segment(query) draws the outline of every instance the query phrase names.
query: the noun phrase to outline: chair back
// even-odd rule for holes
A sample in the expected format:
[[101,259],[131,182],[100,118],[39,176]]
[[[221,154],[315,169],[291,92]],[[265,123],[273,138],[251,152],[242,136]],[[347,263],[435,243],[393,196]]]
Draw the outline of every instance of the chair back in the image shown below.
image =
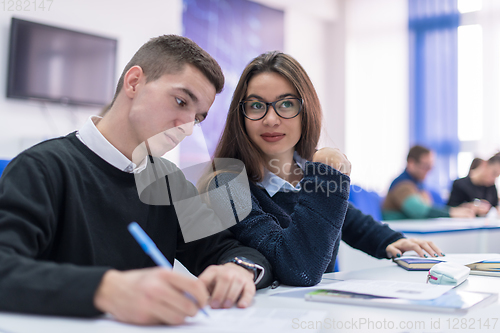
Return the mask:
[[350,195],[349,200],[354,206],[367,215],[371,215],[375,220],[380,221],[382,220],[382,208],[381,210],[382,203],[382,199],[377,193],[372,191],[368,191],[357,185],[350,185]]
[[0,176],[2,175],[3,171],[7,165],[10,161],[11,160],[1,160],[0,158]]

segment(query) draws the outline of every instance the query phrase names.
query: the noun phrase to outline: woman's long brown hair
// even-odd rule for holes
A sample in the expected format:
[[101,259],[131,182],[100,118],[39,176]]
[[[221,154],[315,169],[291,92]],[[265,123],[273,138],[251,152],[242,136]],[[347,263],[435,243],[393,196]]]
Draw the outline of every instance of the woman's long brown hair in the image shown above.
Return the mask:
[[289,80],[296,89],[303,101],[303,105],[301,113],[301,137],[296,146],[297,153],[307,160],[311,160],[320,137],[322,116],[320,103],[313,85],[307,74],[300,64],[292,56],[276,51],[262,54],[249,63],[243,71],[232,98],[224,130],[214,153],[214,158],[233,158],[241,160],[245,166],[249,179],[254,182],[258,182],[262,180],[265,162],[262,151],[250,140],[245,127],[245,119],[240,108],[239,103],[246,98],[248,83],[255,75],[266,72],[276,72]]

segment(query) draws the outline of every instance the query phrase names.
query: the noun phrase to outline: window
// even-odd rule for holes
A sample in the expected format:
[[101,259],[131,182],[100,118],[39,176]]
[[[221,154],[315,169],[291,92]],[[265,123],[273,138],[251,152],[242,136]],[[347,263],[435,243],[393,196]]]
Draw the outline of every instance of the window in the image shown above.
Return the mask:
[[458,0],[457,2],[457,6],[460,13],[466,13],[478,11],[482,9],[482,0]]
[[458,177],[461,178],[466,177],[468,174],[471,163],[474,158],[474,154],[471,152],[460,152],[458,155],[457,161],[458,173]]
[[457,156],[458,176],[464,176],[473,157],[488,159],[500,149],[500,88],[500,26],[500,1],[492,0],[458,0],[457,4],[461,17],[457,35],[458,67],[457,78],[458,90],[457,103],[458,109],[457,132],[460,143],[460,150]]

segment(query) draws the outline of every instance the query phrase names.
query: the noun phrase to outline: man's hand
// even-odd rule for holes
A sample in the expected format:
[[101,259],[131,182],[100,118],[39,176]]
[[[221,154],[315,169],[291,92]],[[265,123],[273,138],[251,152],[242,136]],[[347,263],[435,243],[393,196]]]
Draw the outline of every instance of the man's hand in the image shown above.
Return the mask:
[[463,207],[457,206],[459,207],[452,207],[449,209],[449,213],[450,217],[455,218],[472,218],[476,217],[476,215],[473,209],[467,207]]
[[[121,272],[116,270],[110,270],[106,272],[94,296],[94,305],[101,311],[112,314],[116,319],[127,323],[147,325],[160,324],[182,324],[186,316],[195,316],[200,307],[204,307],[207,303],[209,296],[206,286],[203,282],[160,267]],[[194,303],[183,294],[188,292],[197,300],[198,304]]]
[[203,273],[199,276],[199,280],[203,282],[206,286],[211,295],[210,306],[215,309],[220,308],[231,308],[235,302],[239,308],[244,308],[250,305],[256,291],[254,280],[254,273],[244,268],[233,263],[227,263],[223,265],[214,265],[207,267]]
[[443,254],[439,248],[432,242],[414,238],[410,239],[402,238],[391,244],[386,247],[386,253],[389,258],[394,258],[402,255],[404,252],[414,250],[421,257],[425,257],[428,256],[424,254],[424,250],[428,253],[433,257],[443,256]]
[[324,164],[328,165],[345,174],[350,177],[351,169],[351,162],[347,159],[346,155],[342,153],[339,149],[326,147],[317,151],[313,156],[312,162],[320,162]]
[[473,203],[474,208],[472,209],[475,211],[476,215],[483,216],[485,216],[490,210],[492,206],[491,205],[487,200],[482,199],[480,200],[475,200]]
[[479,200],[479,199],[474,200],[474,201],[461,204],[459,207],[465,207],[470,209],[474,211],[475,214],[480,216],[484,216],[489,212],[491,208],[491,204],[487,201],[483,199]]

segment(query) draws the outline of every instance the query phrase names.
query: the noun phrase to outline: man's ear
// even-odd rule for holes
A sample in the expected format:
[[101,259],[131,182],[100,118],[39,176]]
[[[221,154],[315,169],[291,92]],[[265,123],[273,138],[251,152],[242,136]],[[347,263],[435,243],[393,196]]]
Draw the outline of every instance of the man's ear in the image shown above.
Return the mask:
[[127,72],[124,77],[123,89],[128,98],[132,98],[136,95],[137,87],[144,76],[144,72],[140,66],[132,66]]

